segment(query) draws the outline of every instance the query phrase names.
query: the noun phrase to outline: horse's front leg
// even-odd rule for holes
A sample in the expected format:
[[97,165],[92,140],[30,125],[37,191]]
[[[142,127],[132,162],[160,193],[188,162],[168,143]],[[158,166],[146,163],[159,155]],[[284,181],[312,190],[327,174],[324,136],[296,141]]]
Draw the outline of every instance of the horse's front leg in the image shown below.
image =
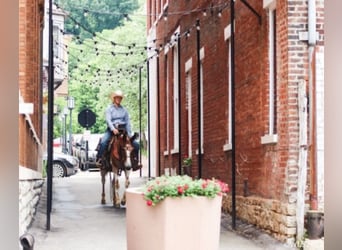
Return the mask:
[[126,202],[126,190],[129,186],[130,184],[130,180],[129,178],[131,170],[126,170],[125,173],[125,189],[123,195],[123,197],[121,201],[121,205],[125,206]]
[[120,207],[120,203],[119,188],[120,188],[119,179],[118,175],[115,173],[114,172],[113,177],[114,175],[112,184],[113,192],[113,205],[118,208]]
[[101,204],[106,204],[105,195],[105,178],[106,174],[104,170],[100,170],[101,177],[102,187],[101,202]]

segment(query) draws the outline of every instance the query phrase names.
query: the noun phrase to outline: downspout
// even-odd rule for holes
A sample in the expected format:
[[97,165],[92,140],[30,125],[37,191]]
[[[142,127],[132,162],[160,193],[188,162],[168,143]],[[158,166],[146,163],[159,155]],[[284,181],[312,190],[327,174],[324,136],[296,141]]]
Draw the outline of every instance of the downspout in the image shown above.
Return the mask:
[[[308,95],[306,89],[306,83],[304,80],[298,83],[298,100],[299,122],[299,146],[298,177],[297,200],[297,209],[296,216],[297,232],[296,239],[298,243],[303,239],[304,233],[305,202],[305,195],[307,180],[307,162],[309,157],[310,177],[310,209],[312,209],[313,203],[314,186],[316,186],[315,178],[316,172],[314,158],[315,160],[315,124],[314,120],[315,106],[314,77],[313,79],[314,71],[314,52],[316,40],[315,37],[315,28],[316,24],[315,19],[315,0],[308,0],[308,31],[307,35],[308,45],[308,61],[309,65],[308,70]],[[309,98],[309,102],[308,104],[307,98]]]
[[309,64],[308,73],[309,95],[309,150],[310,180],[310,210],[318,210],[317,193],[317,157],[316,152],[317,148],[316,133],[316,98],[315,77],[314,79],[315,71],[315,57],[316,35],[316,4],[315,0],[308,0],[308,56]]

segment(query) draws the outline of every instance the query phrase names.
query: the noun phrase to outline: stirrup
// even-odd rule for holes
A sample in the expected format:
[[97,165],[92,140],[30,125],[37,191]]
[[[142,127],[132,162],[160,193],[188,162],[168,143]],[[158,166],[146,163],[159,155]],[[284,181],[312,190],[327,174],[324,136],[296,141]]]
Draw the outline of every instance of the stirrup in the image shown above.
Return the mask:
[[132,167],[133,171],[136,171],[142,168],[142,164],[137,164]]

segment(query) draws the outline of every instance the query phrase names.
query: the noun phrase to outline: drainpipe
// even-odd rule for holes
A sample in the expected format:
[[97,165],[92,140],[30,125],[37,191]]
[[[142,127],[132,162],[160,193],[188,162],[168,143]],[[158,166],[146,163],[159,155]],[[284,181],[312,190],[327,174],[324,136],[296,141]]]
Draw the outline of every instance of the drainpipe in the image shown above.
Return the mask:
[[310,165],[310,210],[318,210],[317,193],[317,157],[316,152],[317,148],[316,133],[316,101],[315,74],[315,56],[316,34],[316,4],[315,0],[308,0],[308,56],[309,64],[308,75],[309,93],[310,97],[309,102],[309,119],[310,123],[309,126],[310,135],[309,133],[310,157],[309,163]]
[[33,236],[34,235],[28,234],[30,233],[27,233],[23,234],[20,238],[20,242],[23,248],[23,250],[33,250],[34,248],[34,244],[35,240]]

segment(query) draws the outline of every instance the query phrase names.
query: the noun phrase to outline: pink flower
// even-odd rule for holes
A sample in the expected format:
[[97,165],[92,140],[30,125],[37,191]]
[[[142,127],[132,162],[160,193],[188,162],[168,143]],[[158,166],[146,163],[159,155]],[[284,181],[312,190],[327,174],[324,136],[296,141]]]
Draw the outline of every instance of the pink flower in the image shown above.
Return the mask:
[[152,206],[153,204],[154,203],[150,200],[147,200],[147,206]]
[[223,193],[225,193],[229,192],[229,189],[228,184],[227,184],[223,182],[218,180],[217,182],[219,185]]

